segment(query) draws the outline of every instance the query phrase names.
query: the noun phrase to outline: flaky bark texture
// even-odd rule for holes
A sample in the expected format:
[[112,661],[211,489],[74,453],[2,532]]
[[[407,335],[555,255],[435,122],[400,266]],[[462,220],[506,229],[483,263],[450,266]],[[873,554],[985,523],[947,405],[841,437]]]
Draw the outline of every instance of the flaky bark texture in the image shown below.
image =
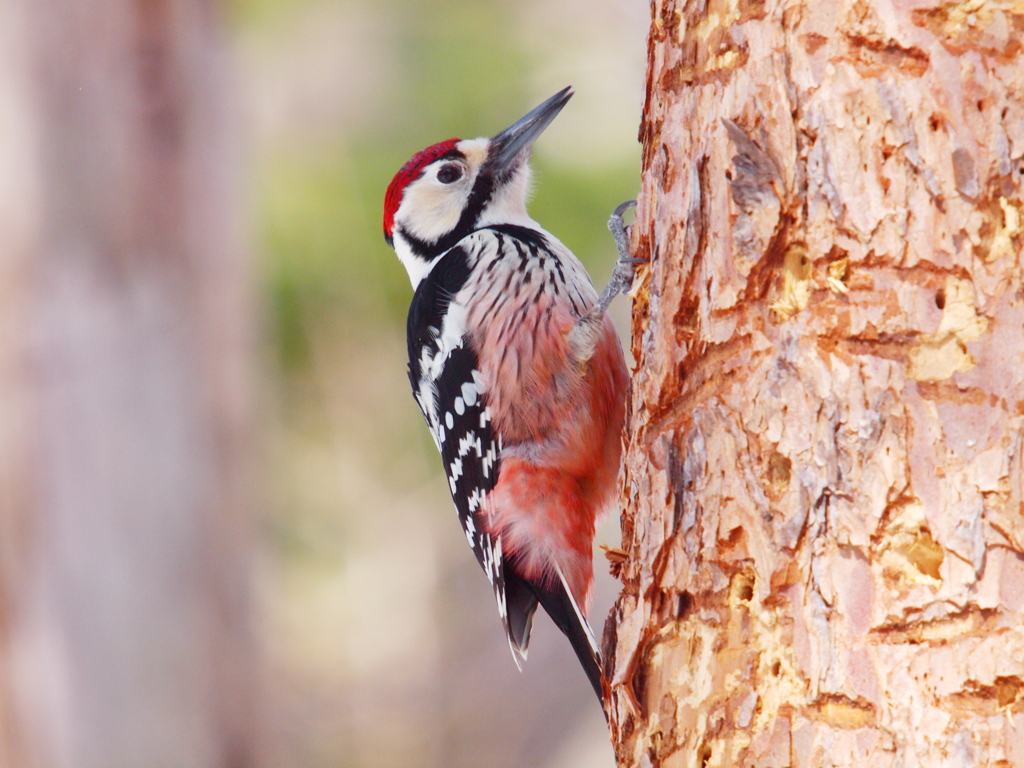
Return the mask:
[[17,0],[0,4],[0,766],[98,768],[241,768],[253,764],[253,659],[247,600],[247,290],[235,180],[237,134],[225,108],[225,41],[221,40],[218,5],[206,0]]
[[608,627],[613,732],[620,766],[1024,765],[1024,444],[1024,315],[1022,185],[1024,142],[1024,7],[1020,2],[896,3],[886,0],[758,2],[656,0],[650,44],[642,190],[633,237],[638,254],[652,260],[637,297],[632,348],[638,362],[632,394],[624,486],[624,589]]

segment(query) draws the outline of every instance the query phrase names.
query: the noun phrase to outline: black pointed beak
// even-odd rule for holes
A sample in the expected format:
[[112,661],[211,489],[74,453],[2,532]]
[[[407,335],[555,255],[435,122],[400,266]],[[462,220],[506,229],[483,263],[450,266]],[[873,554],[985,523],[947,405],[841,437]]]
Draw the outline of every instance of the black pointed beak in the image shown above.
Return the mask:
[[495,175],[501,176],[518,165],[527,156],[529,149],[540,135],[559,113],[574,93],[571,86],[557,93],[506,129],[492,138],[489,162]]

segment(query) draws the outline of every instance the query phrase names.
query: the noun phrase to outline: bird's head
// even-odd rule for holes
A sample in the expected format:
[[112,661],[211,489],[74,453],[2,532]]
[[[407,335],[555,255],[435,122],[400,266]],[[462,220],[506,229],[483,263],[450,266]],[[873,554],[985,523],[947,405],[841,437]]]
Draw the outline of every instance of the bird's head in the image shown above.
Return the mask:
[[528,160],[531,146],[573,95],[572,87],[567,87],[492,138],[464,140],[450,139],[418,152],[396,174],[386,192],[384,206],[384,235],[406,267],[415,288],[428,273],[438,257],[475,229],[493,224],[529,222],[526,205],[530,176]]

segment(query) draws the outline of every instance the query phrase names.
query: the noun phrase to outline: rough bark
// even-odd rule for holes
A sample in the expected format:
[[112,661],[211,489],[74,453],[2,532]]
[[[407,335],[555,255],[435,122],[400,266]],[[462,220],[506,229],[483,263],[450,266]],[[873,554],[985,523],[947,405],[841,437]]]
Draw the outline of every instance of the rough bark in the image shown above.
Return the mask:
[[199,0],[20,0],[0,5],[0,654],[0,765],[32,767],[243,766],[251,763],[253,670],[247,602],[246,468],[247,294],[237,201],[235,135],[226,106],[225,53],[216,4]]
[[639,255],[651,259],[635,304],[633,350],[636,360],[623,489],[624,588],[608,626],[614,740],[620,766],[1024,765],[1024,315],[1022,185],[1024,177],[1024,5],[1006,1],[950,3],[861,0],[772,2],[654,0],[644,125],[643,182],[632,240]]

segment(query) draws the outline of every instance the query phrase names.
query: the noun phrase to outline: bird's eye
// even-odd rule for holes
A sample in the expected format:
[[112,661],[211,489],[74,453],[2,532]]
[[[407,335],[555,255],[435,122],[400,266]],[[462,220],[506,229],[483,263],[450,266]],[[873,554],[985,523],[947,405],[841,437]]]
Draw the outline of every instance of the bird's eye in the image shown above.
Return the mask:
[[462,177],[462,170],[460,166],[456,164],[446,164],[439,169],[437,176],[438,181],[444,184],[449,184],[453,183]]

